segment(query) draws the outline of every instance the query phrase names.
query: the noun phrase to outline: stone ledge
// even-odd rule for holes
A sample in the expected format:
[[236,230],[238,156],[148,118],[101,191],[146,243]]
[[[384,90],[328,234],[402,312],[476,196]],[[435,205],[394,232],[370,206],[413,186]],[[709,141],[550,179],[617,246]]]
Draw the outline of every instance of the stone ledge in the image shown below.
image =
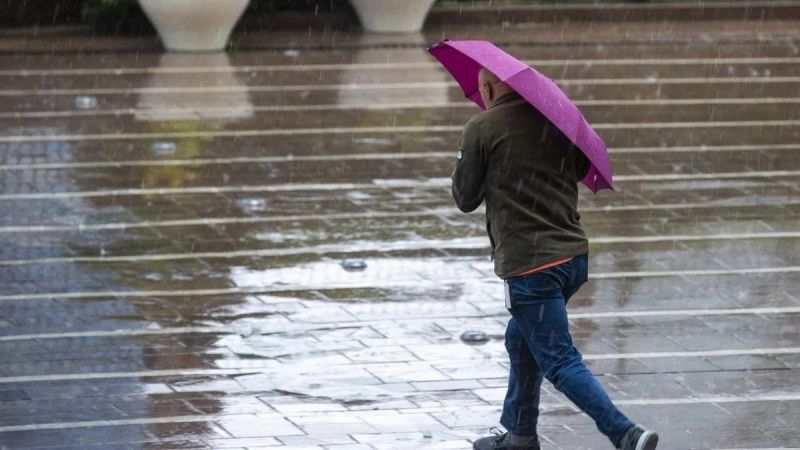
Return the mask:
[[499,21],[512,23],[527,22],[551,22],[574,21],[603,22],[679,21],[686,20],[699,21],[722,20],[785,20],[800,19],[800,3],[787,1],[765,3],[747,2],[728,2],[691,4],[675,3],[641,4],[622,3],[604,4],[511,5],[499,6],[474,5],[439,7],[432,10],[425,25],[451,23],[456,17],[463,22],[473,24],[481,23],[493,24]]

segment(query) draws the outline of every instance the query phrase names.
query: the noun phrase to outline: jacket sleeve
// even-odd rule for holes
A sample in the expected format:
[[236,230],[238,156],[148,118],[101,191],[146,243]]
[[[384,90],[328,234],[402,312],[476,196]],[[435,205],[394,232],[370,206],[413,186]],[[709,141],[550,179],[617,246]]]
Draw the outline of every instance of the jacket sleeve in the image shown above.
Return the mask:
[[588,174],[591,167],[591,162],[583,153],[579,148],[573,146],[572,150],[575,154],[575,161],[577,181],[579,182],[585,178]]
[[472,212],[483,202],[485,194],[485,179],[487,163],[487,152],[482,143],[480,129],[478,125],[471,121],[466,126],[461,139],[455,167],[452,176],[452,194],[456,204],[462,212]]

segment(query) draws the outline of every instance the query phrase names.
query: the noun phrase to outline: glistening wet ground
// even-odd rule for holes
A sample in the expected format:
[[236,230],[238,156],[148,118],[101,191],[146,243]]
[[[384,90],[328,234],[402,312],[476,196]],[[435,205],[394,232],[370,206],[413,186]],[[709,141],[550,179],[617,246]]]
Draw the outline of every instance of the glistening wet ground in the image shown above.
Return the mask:
[[[240,448],[339,449],[463,449],[497,422],[507,376],[501,282],[492,273],[482,213],[461,215],[451,202],[448,183],[461,126],[476,110],[422,48],[443,36],[491,39],[561,83],[609,145],[618,191],[581,194],[582,219],[591,238],[591,281],[569,302],[574,338],[589,365],[627,415],[661,432],[663,449],[800,448],[800,333],[796,327],[800,309],[800,24],[790,21],[637,23],[636,24],[522,24],[501,29],[466,25],[409,36],[290,33],[252,34],[239,39],[239,50],[228,54],[162,55],[152,40],[96,37],[0,37],[0,130],[0,447],[79,449]],[[547,383],[540,428],[543,449],[608,449],[611,445]],[[469,346],[459,338],[466,331],[483,331],[489,342]],[[345,270],[344,261],[367,264],[362,270]]]

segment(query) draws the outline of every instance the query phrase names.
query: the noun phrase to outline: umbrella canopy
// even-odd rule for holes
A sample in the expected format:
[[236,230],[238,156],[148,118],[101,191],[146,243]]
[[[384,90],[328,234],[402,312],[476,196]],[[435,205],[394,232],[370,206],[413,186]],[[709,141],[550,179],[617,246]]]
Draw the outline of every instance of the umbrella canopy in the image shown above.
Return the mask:
[[588,123],[577,107],[554,82],[534,69],[521,62],[489,42],[485,41],[454,41],[446,40],[436,44],[429,49],[430,53],[441,62],[457,81],[467,97],[483,109],[486,109],[479,92],[478,77],[479,71],[483,67],[490,71],[535,107],[573,143],[585,154],[591,163],[591,168],[582,182],[594,192],[603,189],[613,189],[612,173],[606,145],[600,137]]

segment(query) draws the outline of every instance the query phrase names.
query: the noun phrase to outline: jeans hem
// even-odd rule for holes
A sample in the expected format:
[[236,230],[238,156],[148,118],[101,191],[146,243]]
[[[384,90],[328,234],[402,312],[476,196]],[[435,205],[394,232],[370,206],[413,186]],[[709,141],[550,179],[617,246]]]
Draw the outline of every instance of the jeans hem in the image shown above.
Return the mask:
[[510,426],[501,419],[500,424],[510,433],[516,436],[523,436],[538,437],[538,433],[534,429],[533,431],[529,430],[515,430],[514,427]]

